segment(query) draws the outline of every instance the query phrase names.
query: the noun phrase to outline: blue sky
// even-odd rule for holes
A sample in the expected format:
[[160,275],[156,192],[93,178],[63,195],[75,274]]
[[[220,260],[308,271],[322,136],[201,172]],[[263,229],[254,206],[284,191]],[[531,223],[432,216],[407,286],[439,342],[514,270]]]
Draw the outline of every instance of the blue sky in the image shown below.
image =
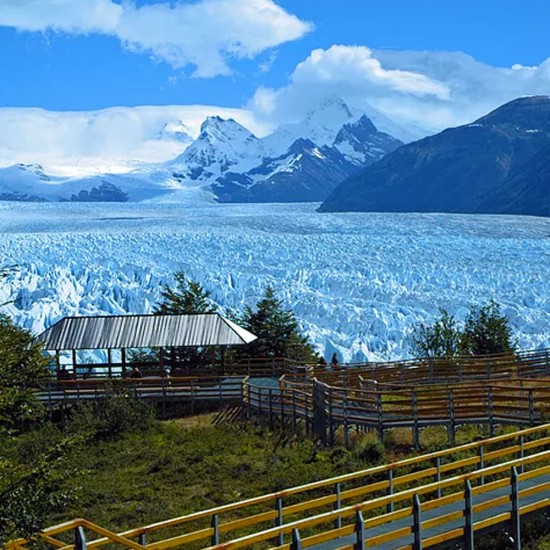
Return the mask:
[[183,145],[160,139],[166,126],[182,126],[192,138],[196,137],[206,116],[232,117],[260,137],[284,123],[298,121],[331,97],[338,96],[357,114],[366,113],[382,129],[404,140],[413,140],[452,126],[471,122],[501,105],[523,95],[550,95],[550,45],[547,28],[550,17],[549,0],[382,0],[35,0],[0,0],[0,164],[19,162],[42,162],[49,165],[79,165],[86,157],[92,167],[98,165],[97,158],[122,161],[162,161],[177,155]]
[[[517,63],[528,66],[538,65],[549,57],[548,25],[550,10],[547,0],[530,0],[526,3],[513,0],[464,0],[460,2],[435,0],[391,0],[372,2],[368,0],[279,0],[276,5],[303,21],[312,23],[312,28],[301,35],[264,48],[247,59],[234,58],[229,60],[230,74],[203,78],[191,77],[194,65],[175,66],[148,51],[134,52],[123,46],[117,36],[90,31],[53,30],[44,22],[43,28],[25,30],[25,11],[30,17],[37,3],[29,0],[0,0],[0,64],[0,106],[41,107],[54,110],[91,110],[117,105],[208,104],[237,107],[247,104],[259,86],[276,89],[286,86],[297,64],[306,59],[312,50],[320,48],[325,50],[336,44],[366,46],[374,50],[406,50],[461,51],[490,66],[509,67]],[[22,12],[17,23],[1,20],[2,4],[17,5]],[[154,2],[138,2],[138,8]]]

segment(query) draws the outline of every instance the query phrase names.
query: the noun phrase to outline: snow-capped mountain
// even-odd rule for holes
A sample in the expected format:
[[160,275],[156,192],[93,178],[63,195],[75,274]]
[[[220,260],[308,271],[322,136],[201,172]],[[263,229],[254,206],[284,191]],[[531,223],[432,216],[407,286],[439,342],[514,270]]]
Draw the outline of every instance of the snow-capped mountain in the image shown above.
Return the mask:
[[[287,127],[263,140],[267,150],[273,150],[275,145],[279,146],[294,132],[315,135],[317,139],[307,138],[298,138],[281,154],[265,158],[257,166],[245,173],[232,170],[213,184],[212,189],[220,202],[297,202],[322,200],[332,192],[339,183],[359,170],[379,160],[403,144],[399,140],[378,130],[365,114],[356,119],[342,100],[333,100],[322,105],[320,110],[309,113],[302,123],[291,127],[292,133]],[[350,121],[341,124],[342,119]]]
[[167,165],[177,179],[184,182],[206,184],[210,183],[230,170],[244,172],[261,162],[265,154],[262,142],[247,129],[232,119],[227,120],[217,117],[208,117],[202,125],[198,138],[179,156]]
[[191,136],[192,130],[183,121],[180,120],[176,121],[171,121],[166,123],[157,137],[161,140],[172,140],[181,143],[185,145],[189,145],[193,142],[193,138]]
[[326,146],[318,146],[310,140],[298,138],[284,154],[274,158],[267,158],[258,166],[244,174],[230,172],[215,182],[212,188],[220,202],[307,202],[323,200],[341,180],[355,171],[355,167],[335,148]]
[[172,160],[156,164],[143,163],[129,172],[117,174],[101,173],[83,177],[50,176],[38,165],[17,165],[0,169],[0,200],[37,201],[137,201],[157,199],[179,201],[182,190],[202,188],[213,191],[221,202],[263,202],[276,200],[288,202],[324,200],[340,182],[360,169],[378,160],[401,145],[400,141],[378,130],[367,116],[355,113],[340,99],[332,97],[307,114],[300,123],[284,125],[272,135],[260,139],[232,118],[224,119],[218,116],[209,116],[202,123],[198,137],[193,141],[189,134],[190,129],[181,119],[169,120],[151,142],[170,142],[179,147],[187,145],[184,151]]

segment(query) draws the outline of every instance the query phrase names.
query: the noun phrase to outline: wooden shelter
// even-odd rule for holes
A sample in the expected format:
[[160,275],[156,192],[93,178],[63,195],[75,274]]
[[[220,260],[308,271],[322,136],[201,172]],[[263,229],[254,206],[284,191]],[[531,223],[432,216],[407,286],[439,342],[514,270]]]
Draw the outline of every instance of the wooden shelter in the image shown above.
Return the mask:
[[[42,343],[45,351],[55,352],[57,373],[69,371],[62,369],[59,358],[61,353],[69,351],[72,357],[72,377],[78,374],[91,375],[100,368],[110,376],[125,376],[130,365],[127,359],[127,350],[157,350],[158,362],[155,366],[160,374],[166,368],[165,361],[167,356],[170,369],[175,367],[175,350],[210,348],[214,351],[221,350],[221,365],[223,369],[225,351],[228,347],[245,345],[255,340],[256,336],[229,320],[216,313],[186,315],[106,315],[65,317],[39,335],[36,340]],[[107,351],[107,362],[102,364],[77,364],[77,351]],[[113,361],[113,353],[116,349],[120,351],[120,361]]]

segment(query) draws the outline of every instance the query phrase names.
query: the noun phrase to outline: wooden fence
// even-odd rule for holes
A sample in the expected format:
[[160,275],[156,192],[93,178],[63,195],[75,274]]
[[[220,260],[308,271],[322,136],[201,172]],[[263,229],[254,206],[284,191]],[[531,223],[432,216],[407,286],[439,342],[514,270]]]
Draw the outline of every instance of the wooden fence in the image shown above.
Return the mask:
[[[452,538],[468,537],[492,523],[497,524],[512,520],[516,522],[519,534],[519,517],[550,505],[548,475],[550,471],[550,424],[399,461],[218,507],[116,533],[83,519],[77,519],[44,530],[41,539],[50,547],[81,550],[97,548],[114,542],[119,546],[135,549],[147,548],[157,550],[189,546],[213,549],[252,548],[261,543],[270,543],[279,549],[316,547],[323,548],[321,542],[342,540],[341,548],[363,548],[389,540],[389,548],[399,548],[393,543],[401,538],[414,535],[416,545],[403,545],[408,548],[427,547]],[[474,521],[488,506],[509,506],[492,520],[482,519]],[[510,501],[510,494],[494,496],[494,490],[511,486],[517,499]],[[27,548],[28,541],[21,539],[6,545],[11,549]],[[429,533],[433,526],[443,526],[442,538],[437,539]],[[376,526],[385,526],[386,532],[374,536]],[[445,513],[446,505],[453,505],[456,509]],[[397,519],[409,523],[398,528]],[[511,468],[516,468],[517,476],[510,476]],[[456,520],[465,522],[456,527]]]

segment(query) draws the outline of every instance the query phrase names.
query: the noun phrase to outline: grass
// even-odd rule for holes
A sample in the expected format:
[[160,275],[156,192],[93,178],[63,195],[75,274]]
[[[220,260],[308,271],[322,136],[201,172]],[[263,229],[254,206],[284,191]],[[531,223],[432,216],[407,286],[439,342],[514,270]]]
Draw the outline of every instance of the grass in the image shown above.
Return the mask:
[[[47,524],[51,525],[77,517],[84,517],[109,529],[118,531],[183,515],[192,512],[333,476],[366,467],[375,461],[383,460],[383,455],[360,452],[355,453],[341,448],[321,450],[311,441],[300,438],[287,439],[276,433],[257,426],[226,425],[216,426],[212,424],[212,414],[158,423],[145,433],[125,435],[115,440],[96,440],[82,448],[73,451],[70,462],[80,470],[72,480],[77,498],[67,509],[50,511]],[[21,452],[27,452],[44,434],[36,432],[22,437],[20,442]]]

